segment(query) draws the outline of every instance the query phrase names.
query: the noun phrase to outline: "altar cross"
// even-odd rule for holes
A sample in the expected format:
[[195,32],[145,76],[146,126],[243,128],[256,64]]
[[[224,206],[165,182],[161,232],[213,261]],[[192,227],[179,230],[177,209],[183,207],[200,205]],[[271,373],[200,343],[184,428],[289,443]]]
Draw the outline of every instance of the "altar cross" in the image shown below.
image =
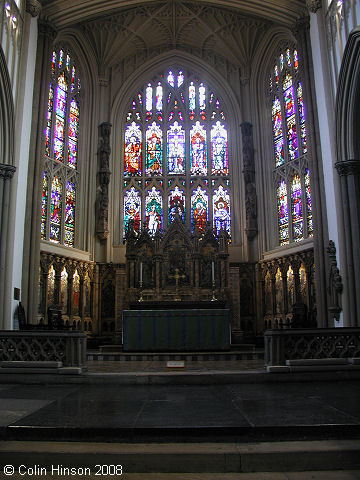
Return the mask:
[[175,300],[177,301],[181,300],[181,298],[178,294],[179,281],[180,279],[184,279],[187,277],[183,274],[179,275],[179,269],[177,268],[175,268],[175,274],[173,275],[169,275],[170,280],[171,279],[175,279],[175,285],[176,291]]

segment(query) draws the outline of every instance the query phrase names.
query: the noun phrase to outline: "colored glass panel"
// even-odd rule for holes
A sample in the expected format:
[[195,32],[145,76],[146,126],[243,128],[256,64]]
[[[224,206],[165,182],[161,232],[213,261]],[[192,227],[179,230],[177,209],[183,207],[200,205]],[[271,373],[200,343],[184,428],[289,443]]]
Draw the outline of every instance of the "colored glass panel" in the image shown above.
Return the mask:
[[198,185],[197,189],[192,192],[191,201],[191,224],[192,232],[194,233],[196,228],[197,235],[201,235],[205,233],[206,227],[208,220],[209,216],[208,205],[208,196],[205,190],[204,190]]
[[294,91],[294,87],[290,86],[284,93],[285,107],[286,116],[287,118],[295,113]]
[[66,112],[67,92],[67,88],[68,88],[64,73],[61,73],[58,79],[58,85],[56,91],[55,110],[56,116],[54,138],[54,155],[56,160],[60,161],[64,161],[64,136],[65,116]]
[[213,198],[213,218],[214,228],[217,236],[221,230],[225,230],[230,237],[230,197],[227,190],[220,185],[218,189],[214,191]]
[[189,109],[190,111],[194,111],[195,109],[196,91],[196,90],[194,85],[192,81],[189,87]]
[[160,82],[159,82],[156,88],[156,109],[158,112],[162,110],[163,106],[163,88]]
[[306,207],[307,217],[308,235],[311,236],[313,235],[313,229],[312,208],[311,190],[310,179],[310,170],[306,168],[304,179],[305,187]]
[[125,192],[124,201],[124,232],[125,234],[128,230],[131,221],[133,225],[133,229],[135,233],[140,233],[141,217],[141,200],[139,192],[132,186],[129,190]]
[[190,147],[191,169],[191,175],[207,175],[207,155],[206,136],[206,132],[204,128],[200,123],[201,122],[197,122],[192,128],[190,132]]
[[62,187],[59,179],[56,175],[52,181],[51,190],[51,194],[50,217],[50,240],[54,242],[59,243],[61,239],[61,228],[62,206]]
[[47,117],[47,121],[45,133],[45,155],[50,156],[51,135],[52,123],[53,103],[54,95],[54,91],[52,83],[51,85],[50,83],[48,100]]
[[277,193],[278,221],[279,235],[280,246],[289,243],[289,231],[288,226],[289,222],[288,207],[288,203],[287,188],[285,180],[283,180],[278,184]]
[[291,54],[289,47],[286,51],[286,63],[288,67],[291,67],[292,63]]
[[177,83],[178,89],[183,84],[184,80],[184,75],[182,71],[179,71],[177,79]]
[[290,159],[292,160],[298,157],[298,142],[296,128],[296,126],[295,115],[287,120],[287,132],[288,148]]
[[279,70],[277,65],[275,65],[274,70],[274,76],[276,84],[280,83],[279,82]]
[[282,53],[280,56],[280,70],[282,71],[284,67],[284,56]]
[[205,110],[206,106],[206,89],[203,83],[201,83],[199,87],[199,106],[200,110]]
[[180,190],[178,186],[174,186],[176,187],[172,191],[171,189],[168,199],[168,224],[173,222],[177,215],[181,221],[185,222],[185,198],[183,190]]
[[228,142],[227,131],[225,127],[218,121],[211,129],[211,159],[212,175],[228,175]]
[[151,112],[152,110],[152,106],[153,96],[152,98],[153,90],[150,83],[146,88],[146,108],[147,112]]
[[63,58],[64,54],[63,50],[60,50],[59,55],[59,60],[58,67],[61,68],[62,68],[63,62]]
[[141,175],[141,160],[142,140],[142,136],[140,126],[133,122],[127,126],[125,133],[125,147],[124,170],[124,175],[126,176]]
[[284,162],[284,144],[282,132],[282,122],[281,105],[279,99],[275,98],[273,102],[272,111],[273,133],[274,141],[275,159],[275,163],[276,167],[281,166]]
[[68,72],[70,69],[70,56],[71,55],[67,54],[66,59],[66,68]]
[[154,122],[151,126],[149,126],[146,132],[146,175],[153,175],[162,174],[162,135],[162,131],[160,127]]
[[298,53],[297,50],[294,50],[294,55],[293,53],[294,61],[294,67],[297,71],[299,64],[298,57]]
[[53,51],[52,58],[51,66],[52,70],[52,74],[56,73],[55,72],[56,64],[56,53],[57,52]]
[[43,172],[42,192],[41,213],[41,239],[45,239],[46,237],[47,215],[48,193],[48,181],[46,171]]
[[160,191],[153,187],[147,194],[145,202],[146,228],[151,236],[154,236],[157,232],[162,230],[163,209],[163,205],[162,198]]
[[175,82],[174,73],[173,75],[172,71],[169,71],[167,78],[167,80],[170,86],[173,87],[174,87]]
[[179,122],[175,122],[170,128],[167,133],[167,142],[168,174],[181,174],[185,172],[185,132],[182,128],[178,123]]
[[71,72],[72,72],[71,75],[71,91],[73,92],[75,88],[75,77],[76,71],[75,66],[73,66]]
[[300,82],[297,87],[297,95],[298,107],[300,123],[300,132],[301,140],[302,152],[303,154],[307,153],[307,139],[305,121],[305,109],[304,105],[303,98],[302,84]]
[[68,133],[69,137],[68,146],[68,165],[73,168],[76,168],[77,152],[77,143],[79,123],[79,108],[77,103],[73,98],[70,105],[69,122],[69,129]]
[[292,218],[293,238],[294,242],[303,239],[303,219],[302,196],[301,180],[298,174],[293,176],[291,183],[291,204]]
[[73,247],[74,245],[75,220],[75,184],[72,182],[67,182],[66,185],[65,208],[65,220],[64,243],[66,246]]

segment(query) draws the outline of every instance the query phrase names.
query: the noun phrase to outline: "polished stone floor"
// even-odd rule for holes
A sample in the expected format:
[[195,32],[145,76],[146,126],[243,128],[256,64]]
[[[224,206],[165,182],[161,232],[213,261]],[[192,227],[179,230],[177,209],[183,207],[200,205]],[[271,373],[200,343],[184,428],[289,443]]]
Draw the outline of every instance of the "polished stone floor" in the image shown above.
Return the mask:
[[105,440],[109,437],[118,441],[136,441],[140,438],[146,438],[152,441],[191,441],[215,435],[219,439],[257,439],[328,438],[332,436],[347,437],[360,434],[360,383],[356,381],[324,382],[261,383],[220,385],[87,385],[83,384],[43,385],[0,385],[0,431],[3,439],[62,439],[83,439],[90,435],[95,439]]

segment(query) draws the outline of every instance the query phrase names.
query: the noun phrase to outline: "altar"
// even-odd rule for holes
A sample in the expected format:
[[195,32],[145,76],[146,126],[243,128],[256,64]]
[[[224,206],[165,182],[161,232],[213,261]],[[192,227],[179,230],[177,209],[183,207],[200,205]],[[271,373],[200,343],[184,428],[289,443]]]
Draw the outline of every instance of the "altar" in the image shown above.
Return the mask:
[[154,236],[145,228],[137,235],[131,227],[126,237],[126,263],[127,287],[124,293],[124,307],[122,315],[123,350],[128,351],[169,351],[228,350],[230,346],[231,303],[229,297],[228,237],[226,231],[220,231],[217,236],[209,224],[202,237],[192,233],[176,215],[172,222],[163,234],[159,230]]
[[178,308],[163,310],[124,310],[123,315],[123,351],[130,351],[217,351],[230,349],[230,339],[229,310],[220,308],[206,309],[183,309]]

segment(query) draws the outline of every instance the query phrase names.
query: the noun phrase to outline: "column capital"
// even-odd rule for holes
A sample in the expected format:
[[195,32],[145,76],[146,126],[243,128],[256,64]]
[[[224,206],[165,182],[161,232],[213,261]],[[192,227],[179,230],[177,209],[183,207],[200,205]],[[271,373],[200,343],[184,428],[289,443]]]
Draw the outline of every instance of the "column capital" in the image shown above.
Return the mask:
[[37,17],[40,13],[42,6],[40,1],[38,0],[26,0],[26,12],[31,14],[32,17]]
[[47,37],[52,41],[56,38],[57,31],[54,25],[48,21],[40,19],[38,23],[39,34],[45,37]]
[[347,160],[338,162],[334,165],[337,171],[340,176],[345,176],[356,175],[360,173],[360,162],[357,160],[350,159],[352,160]]
[[311,13],[315,13],[322,7],[321,0],[306,0],[306,4],[308,9]]
[[16,167],[11,165],[5,164],[0,163],[0,178],[3,178],[4,180],[12,178],[16,170]]

